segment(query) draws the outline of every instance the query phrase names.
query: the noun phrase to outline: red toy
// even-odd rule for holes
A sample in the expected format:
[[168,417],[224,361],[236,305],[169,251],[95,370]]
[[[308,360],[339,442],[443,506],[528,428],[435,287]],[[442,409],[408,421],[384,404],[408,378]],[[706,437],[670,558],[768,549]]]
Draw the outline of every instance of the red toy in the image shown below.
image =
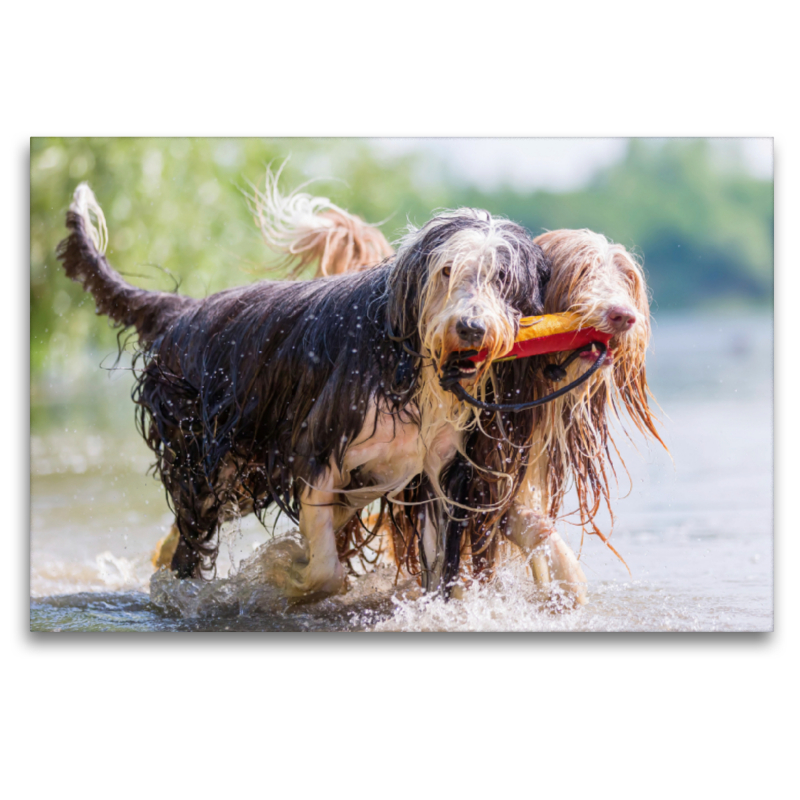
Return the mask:
[[[497,361],[513,359],[548,353],[572,350],[597,341],[607,345],[613,334],[600,331],[592,327],[580,328],[580,315],[570,312],[556,314],[528,317],[520,319],[520,331],[511,350]],[[478,364],[486,358],[487,351],[483,350],[468,359]]]

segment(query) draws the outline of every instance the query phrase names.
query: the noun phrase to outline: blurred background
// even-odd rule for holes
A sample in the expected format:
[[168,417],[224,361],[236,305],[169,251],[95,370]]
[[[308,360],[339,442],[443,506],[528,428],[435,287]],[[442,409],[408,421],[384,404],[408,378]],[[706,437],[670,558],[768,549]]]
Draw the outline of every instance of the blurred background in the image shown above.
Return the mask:
[[[88,180],[107,216],[110,262],[135,285],[199,296],[269,276],[276,262],[262,242],[244,199],[250,183],[262,186],[267,165],[284,165],[282,184],[286,191],[313,180],[308,189],[379,225],[391,242],[410,222],[425,223],[439,207],[478,206],[521,223],[535,235],[546,229],[589,227],[626,246],[642,257],[652,297],[654,336],[647,372],[661,404],[665,435],[675,461],[656,451],[627,457],[634,491],[617,505],[616,544],[639,577],[655,570],[647,535],[676,546],[674,576],[683,572],[684,543],[704,537],[721,545],[738,544],[706,574],[704,600],[720,608],[719,584],[733,575],[741,592],[755,591],[746,604],[750,626],[771,624],[773,190],[771,139],[79,139],[31,139],[31,459],[32,485],[31,594],[146,586],[149,547],[170,522],[160,487],[145,475],[150,459],[134,428],[127,357],[117,360],[116,331],[94,313],[93,301],[64,276],[54,250],[65,233],[63,218],[76,184]],[[587,574],[602,582],[626,576],[618,561],[589,549]],[[674,583],[676,591],[697,590],[693,584]]]
[[180,281],[180,291],[197,297],[264,276],[270,256],[249,213],[242,190],[263,182],[265,165],[286,162],[283,183],[288,189],[314,178],[311,190],[381,226],[391,242],[408,222],[424,223],[436,208],[476,206],[519,222],[536,235],[545,229],[589,227],[642,254],[656,311],[687,309],[768,308],[772,304],[773,226],[771,140],[481,140],[31,139],[31,364],[34,381],[46,371],[58,371],[82,355],[114,348],[114,334],[103,319],[73,312],[78,305],[91,305],[77,285],[64,280],[53,251],[64,234],[63,216],[77,182],[88,180],[105,211],[110,233],[109,257],[114,265],[141,287],[173,290],[175,284],[166,269]]

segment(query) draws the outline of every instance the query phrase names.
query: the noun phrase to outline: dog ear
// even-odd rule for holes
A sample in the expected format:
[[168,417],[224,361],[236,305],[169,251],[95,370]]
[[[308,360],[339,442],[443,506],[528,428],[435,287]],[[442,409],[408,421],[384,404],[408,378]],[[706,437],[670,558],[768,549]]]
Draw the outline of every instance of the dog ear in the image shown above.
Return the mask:
[[544,310],[546,293],[552,270],[552,263],[540,246],[531,239],[526,242],[530,249],[524,255],[530,260],[534,276],[534,285],[530,293],[530,300],[532,308],[530,313],[534,315],[544,314]]
[[552,263],[539,245],[533,244],[536,263],[536,269],[538,277],[540,300],[540,304],[543,309],[546,292],[552,272]]
[[509,239],[513,244],[513,252],[507,252],[506,257],[517,263],[512,272],[517,275],[509,301],[521,316],[531,316],[543,314],[547,286],[551,273],[551,262],[540,247],[534,243],[528,232],[519,226],[510,224],[514,237]]
[[475,211],[462,210],[458,212],[447,212],[432,219],[419,229],[411,228],[398,249],[390,284],[391,295],[388,305],[388,318],[396,334],[406,337],[418,336],[419,316],[430,276],[429,269],[431,256],[440,253],[450,238],[456,233],[476,223]]
[[410,386],[415,377],[416,371],[415,358],[409,353],[403,350],[397,363],[393,376],[394,386],[401,391]]
[[390,295],[388,299],[386,314],[393,337],[398,337],[408,342],[410,347],[417,352],[419,348],[419,323],[420,305],[424,296],[428,280],[428,251],[424,246],[424,238],[420,241],[412,242],[407,246],[400,249],[393,265],[389,283]]

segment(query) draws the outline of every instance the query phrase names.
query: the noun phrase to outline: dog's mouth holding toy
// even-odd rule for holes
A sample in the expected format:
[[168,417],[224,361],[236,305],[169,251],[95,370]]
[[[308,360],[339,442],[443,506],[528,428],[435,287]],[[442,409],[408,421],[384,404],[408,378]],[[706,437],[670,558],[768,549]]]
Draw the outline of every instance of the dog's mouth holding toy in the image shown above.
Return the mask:
[[[602,354],[600,348],[593,342],[591,349],[585,350],[579,354],[580,360],[594,363]],[[613,351],[609,346],[606,351],[606,354],[603,366],[608,367],[613,364],[614,356]]]
[[442,367],[442,371],[440,379],[442,386],[446,387],[455,382],[474,379],[478,373],[478,363],[474,359],[480,352],[476,350],[465,350],[463,351],[453,351],[445,360]]
[[554,382],[562,381],[567,375],[566,369],[576,358],[592,364],[580,377],[553,393],[530,403],[507,405],[482,403],[468,394],[460,383],[475,378],[480,365],[487,357],[487,351],[465,350],[452,352],[445,360],[440,378],[442,387],[452,392],[464,401],[487,410],[521,410],[545,403],[562,395],[583,383],[595,372],[604,365],[612,363],[613,357],[608,344],[613,334],[603,332],[591,327],[581,327],[580,317],[572,312],[523,318],[519,322],[520,331],[511,350],[496,361],[503,361],[543,354],[573,351],[561,364],[549,364],[544,371],[545,377]]

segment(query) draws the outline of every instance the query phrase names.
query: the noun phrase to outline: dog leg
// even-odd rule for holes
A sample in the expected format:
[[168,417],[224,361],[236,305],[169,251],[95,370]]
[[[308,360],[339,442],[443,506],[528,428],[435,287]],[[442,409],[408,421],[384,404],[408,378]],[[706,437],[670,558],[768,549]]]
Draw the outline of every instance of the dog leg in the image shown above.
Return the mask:
[[549,586],[551,581],[549,565],[549,560],[543,547],[539,546],[530,553],[529,562],[533,575],[535,583],[539,586]]
[[564,596],[577,605],[585,605],[587,590],[587,580],[577,558],[572,550],[557,533],[553,532],[544,543],[548,557],[552,583],[559,587]]
[[175,525],[179,531],[179,537],[171,562],[171,568],[180,579],[208,577],[215,574],[215,564],[218,551],[218,530],[220,509],[224,505],[216,494],[207,490],[199,491],[190,483],[188,492],[180,483],[176,483],[177,489],[172,495],[173,504],[177,511]]
[[180,530],[182,526],[188,529],[192,526],[184,520],[176,519],[176,525],[179,529],[179,538],[172,557],[170,567],[180,579],[197,578],[202,576],[203,557],[196,539],[187,537],[184,532]]
[[443,520],[440,519],[439,503],[435,502],[428,505],[424,512],[424,520],[422,538],[422,587],[425,592],[443,591],[442,581],[445,552],[445,548],[440,535],[444,528]]
[[338,557],[335,534],[333,478],[329,476],[320,488],[309,488],[302,494],[299,527],[306,546],[305,554],[297,554],[288,570],[286,583],[281,587],[288,596],[294,598],[305,598],[319,594],[338,594],[346,588],[345,571]]
[[518,546],[529,560],[535,583],[540,586],[549,590],[552,596],[566,597],[579,606],[586,602],[586,578],[574,553],[555,530],[552,520],[529,508],[516,507],[510,512],[506,534],[513,543]]
[[168,534],[159,540],[151,556],[151,561],[155,570],[170,566],[178,544],[180,533],[177,524],[173,523]]

